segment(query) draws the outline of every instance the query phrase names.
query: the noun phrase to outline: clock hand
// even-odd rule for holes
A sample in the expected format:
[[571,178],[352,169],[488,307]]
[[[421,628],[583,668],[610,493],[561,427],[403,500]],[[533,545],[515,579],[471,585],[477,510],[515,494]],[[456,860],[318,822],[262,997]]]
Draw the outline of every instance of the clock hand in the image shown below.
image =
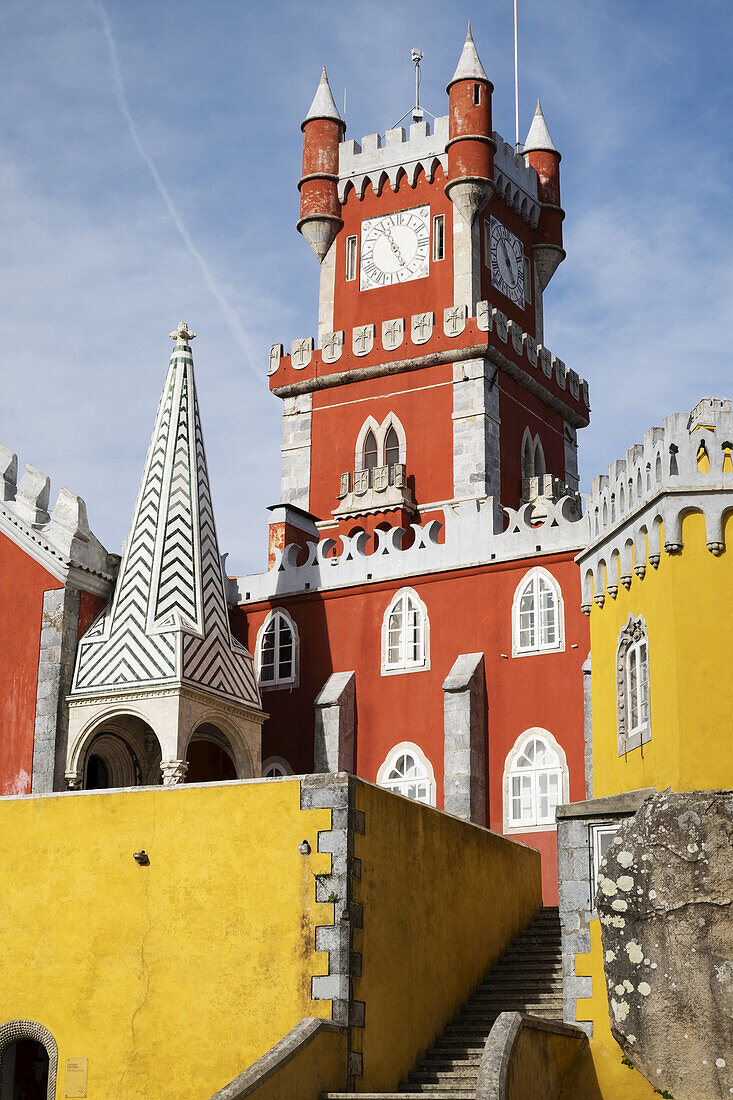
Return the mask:
[[402,256],[398,246],[392,237],[390,228],[386,227],[384,231],[386,237],[394,254],[397,258],[400,266],[404,266],[405,262]]

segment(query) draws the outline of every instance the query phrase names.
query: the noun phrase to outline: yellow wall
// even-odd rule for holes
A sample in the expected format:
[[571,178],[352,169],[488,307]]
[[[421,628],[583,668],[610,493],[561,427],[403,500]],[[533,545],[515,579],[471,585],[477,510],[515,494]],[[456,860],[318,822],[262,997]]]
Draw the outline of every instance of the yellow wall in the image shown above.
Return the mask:
[[361,879],[356,884],[356,897],[363,905],[363,933],[356,932],[355,950],[362,952],[362,978],[355,981],[355,998],[365,1003],[365,1029],[352,1029],[352,1046],[363,1051],[364,1071],[356,1086],[362,1092],[395,1088],[512,940],[541,907],[541,877],[539,852],[374,786],[356,781],[356,807],[365,813],[366,835],[356,837],[356,856],[362,860]]
[[[303,1016],[331,1016],[331,1002],[310,1000],[310,975],[327,972],[327,956],[313,954],[314,925],[332,923],[332,905],[315,905],[313,872],[330,871],[330,855],[317,855],[317,830],[330,828],[330,811],[300,809],[300,782],[296,780],[0,800],[0,830],[3,840],[0,916],[3,942],[0,1023],[19,1018],[35,1020],[51,1030],[59,1047],[58,1098],[63,1097],[66,1057],[89,1057],[88,1097],[92,1100],[182,1100],[203,1100],[234,1078],[285,1035]],[[150,867],[138,867],[131,854],[142,847],[150,854]],[[314,854],[304,859],[297,847],[307,838]]]
[[[707,549],[704,518],[695,513],[682,520],[683,551],[675,555],[662,554],[657,570],[648,565],[643,580],[634,575],[628,591],[621,585],[615,599],[607,595],[603,609],[593,605],[591,617],[593,736],[593,796],[598,797],[651,786],[688,790],[733,786],[733,693],[730,688],[733,665],[733,633],[728,627],[733,618],[733,518],[726,523],[725,541],[729,549],[716,559]],[[645,618],[649,642],[651,741],[618,757],[615,659],[618,636],[630,616]]]
[[339,1033],[323,1030],[313,1037],[292,1059],[282,1066],[268,1079],[245,1094],[253,1100],[301,1100],[305,1098],[319,1099],[322,1092],[344,1090],[346,1085],[348,1050],[348,1036],[345,1030]]

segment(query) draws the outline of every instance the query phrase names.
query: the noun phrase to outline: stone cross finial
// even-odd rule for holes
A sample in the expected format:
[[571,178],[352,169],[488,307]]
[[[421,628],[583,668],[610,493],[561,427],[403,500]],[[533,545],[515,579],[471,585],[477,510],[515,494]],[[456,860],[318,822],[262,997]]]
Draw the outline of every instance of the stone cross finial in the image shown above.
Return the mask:
[[175,330],[169,334],[170,338],[176,340],[177,343],[187,344],[196,337],[196,333],[189,331],[187,322],[183,321],[180,322]]

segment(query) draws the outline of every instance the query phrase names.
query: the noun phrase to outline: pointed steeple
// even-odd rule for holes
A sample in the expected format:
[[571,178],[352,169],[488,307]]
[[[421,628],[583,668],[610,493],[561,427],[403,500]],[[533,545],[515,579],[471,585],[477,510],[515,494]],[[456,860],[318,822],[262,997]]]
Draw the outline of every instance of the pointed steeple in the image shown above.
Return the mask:
[[[195,383],[190,342],[195,336],[183,321],[170,336],[176,340],[155,422],[133,518],[112,601],[79,642],[71,698],[104,705],[104,696],[143,693],[148,700],[160,690],[169,700],[179,692],[199,694],[208,700],[206,705],[216,711],[217,702],[248,712],[248,719],[261,714],[260,698],[251,655],[231,635],[222,565],[217,540]],[[181,727],[161,731],[138,703],[135,710],[149,722],[161,742],[163,762],[181,763],[176,754],[185,753]],[[76,774],[74,728],[70,724],[68,775]]]
[[467,35],[456,70],[446,90],[450,90],[451,85],[460,80],[479,80],[489,82],[485,71],[478,55],[472,34],[470,21],[469,20]]
[[536,109],[522,152],[525,153],[543,151],[557,153],[546,123],[539,98],[538,99]]
[[306,123],[315,119],[330,119],[344,124],[333,98],[325,67],[324,65],[316,92],[308,112],[302,124],[302,128]]

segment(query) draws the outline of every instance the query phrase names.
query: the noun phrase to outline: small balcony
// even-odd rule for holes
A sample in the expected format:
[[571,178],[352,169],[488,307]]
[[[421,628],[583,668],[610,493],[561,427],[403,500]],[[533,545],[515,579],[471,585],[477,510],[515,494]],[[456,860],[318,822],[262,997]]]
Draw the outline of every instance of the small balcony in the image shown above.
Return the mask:
[[411,513],[417,512],[412,492],[407,483],[405,464],[397,463],[392,465],[374,467],[343,473],[340,480],[339,504],[332,514],[337,517],[370,513],[378,513],[401,509]]

